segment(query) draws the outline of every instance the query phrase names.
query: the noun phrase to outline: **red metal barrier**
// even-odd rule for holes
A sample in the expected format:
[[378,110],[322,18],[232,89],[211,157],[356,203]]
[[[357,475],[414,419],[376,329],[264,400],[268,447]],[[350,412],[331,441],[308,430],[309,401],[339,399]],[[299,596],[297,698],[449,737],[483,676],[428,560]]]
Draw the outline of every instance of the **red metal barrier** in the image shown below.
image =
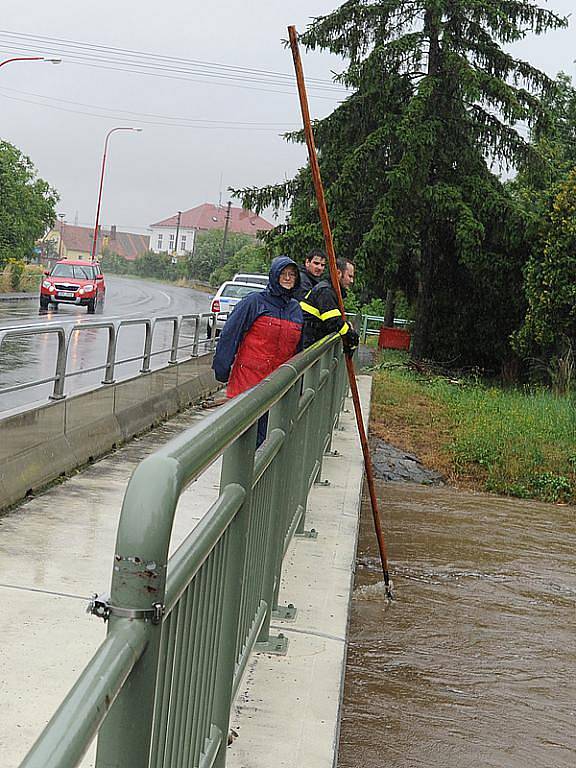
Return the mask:
[[382,326],[379,333],[378,348],[381,349],[391,349],[410,350],[411,334],[407,331],[401,329]]

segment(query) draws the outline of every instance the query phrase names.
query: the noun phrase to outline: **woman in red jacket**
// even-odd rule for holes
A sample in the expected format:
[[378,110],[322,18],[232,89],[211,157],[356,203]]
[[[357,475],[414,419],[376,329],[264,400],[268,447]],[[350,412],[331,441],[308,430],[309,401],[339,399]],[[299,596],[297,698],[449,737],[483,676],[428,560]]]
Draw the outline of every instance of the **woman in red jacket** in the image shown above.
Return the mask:
[[[273,260],[269,274],[269,283],[264,291],[251,293],[238,303],[226,322],[220,335],[212,366],[218,381],[227,382],[227,397],[231,398],[257,384],[290,358],[300,349],[303,320],[303,314],[299,304],[293,297],[293,292],[299,287],[300,277],[296,263],[286,256],[280,256]],[[258,429],[258,446],[266,435],[267,418],[261,417]]]

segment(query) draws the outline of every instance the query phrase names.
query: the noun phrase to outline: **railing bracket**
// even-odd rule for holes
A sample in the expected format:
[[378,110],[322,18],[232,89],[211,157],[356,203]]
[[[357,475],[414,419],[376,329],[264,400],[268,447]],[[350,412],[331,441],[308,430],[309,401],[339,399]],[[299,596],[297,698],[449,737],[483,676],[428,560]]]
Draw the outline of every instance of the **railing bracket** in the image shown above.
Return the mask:
[[128,608],[110,605],[108,595],[99,595],[95,592],[89,601],[86,612],[94,615],[107,621],[110,616],[114,616],[138,620],[148,620],[153,624],[160,624],[165,611],[165,606],[161,603],[155,603],[149,608],[144,609],[140,608]]
[[291,602],[287,605],[279,605],[276,609],[272,610],[272,617],[275,619],[287,621],[295,621],[297,613],[297,609]]
[[270,636],[267,642],[255,643],[255,651],[275,655],[286,655],[288,648],[288,638],[279,632],[278,636]]
[[318,539],[318,533],[313,527],[312,529],[299,532],[294,534],[294,538],[311,539]]

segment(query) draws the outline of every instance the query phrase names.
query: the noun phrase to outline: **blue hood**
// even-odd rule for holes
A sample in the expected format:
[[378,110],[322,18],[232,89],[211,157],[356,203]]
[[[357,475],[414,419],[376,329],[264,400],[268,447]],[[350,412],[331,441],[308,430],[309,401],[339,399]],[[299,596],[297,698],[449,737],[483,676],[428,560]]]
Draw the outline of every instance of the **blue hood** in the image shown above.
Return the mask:
[[[292,298],[294,291],[300,286],[300,275],[297,264],[290,258],[286,256],[280,256],[273,259],[269,273],[269,281],[267,289],[273,296],[279,296],[288,299]],[[294,288],[289,290],[284,289],[279,283],[279,277],[282,270],[291,264],[296,269],[297,277]]]

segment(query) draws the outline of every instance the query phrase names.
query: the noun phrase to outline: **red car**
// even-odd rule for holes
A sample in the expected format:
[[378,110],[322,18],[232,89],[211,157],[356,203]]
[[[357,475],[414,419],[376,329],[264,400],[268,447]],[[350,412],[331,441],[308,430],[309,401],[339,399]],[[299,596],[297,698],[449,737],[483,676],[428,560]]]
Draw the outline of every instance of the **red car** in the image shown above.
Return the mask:
[[54,306],[60,303],[71,304],[87,307],[88,313],[94,313],[97,305],[103,305],[106,290],[104,277],[97,262],[73,260],[63,260],[57,262],[51,271],[46,271],[40,289],[40,309],[47,309],[50,304]]

